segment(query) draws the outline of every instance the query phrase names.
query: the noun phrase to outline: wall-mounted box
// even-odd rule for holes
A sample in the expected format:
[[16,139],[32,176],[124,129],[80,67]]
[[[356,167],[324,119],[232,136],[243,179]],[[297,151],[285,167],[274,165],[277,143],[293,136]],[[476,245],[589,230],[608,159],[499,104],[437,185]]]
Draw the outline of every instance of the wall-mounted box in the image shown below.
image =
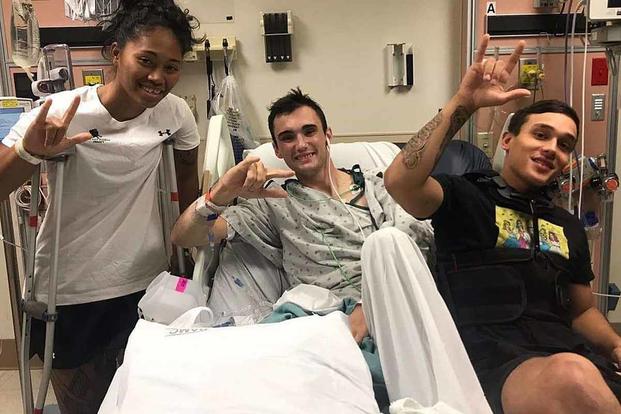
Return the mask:
[[410,87],[414,85],[414,57],[412,44],[404,43],[389,43],[385,48],[386,70],[386,84],[390,87]]
[[200,43],[193,46],[192,51],[188,52],[184,57],[184,61],[191,62],[198,60],[198,55],[205,52],[206,48],[206,43],[208,40],[209,44],[209,56],[212,61],[224,61],[224,52],[225,48],[224,46],[226,43],[226,48],[227,58],[229,61],[234,60],[237,52],[236,37],[232,35],[223,35],[219,36],[206,36],[206,42]]
[[267,63],[288,62],[292,62],[292,46],[293,20],[291,11],[276,13],[261,13],[261,18],[260,22],[262,31],[264,37],[265,51],[265,58]]

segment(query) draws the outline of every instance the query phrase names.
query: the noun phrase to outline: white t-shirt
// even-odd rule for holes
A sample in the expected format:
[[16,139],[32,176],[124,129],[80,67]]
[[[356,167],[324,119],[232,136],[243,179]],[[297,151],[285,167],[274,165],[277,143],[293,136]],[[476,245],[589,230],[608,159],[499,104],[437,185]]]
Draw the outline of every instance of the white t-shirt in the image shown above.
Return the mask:
[[[49,115],[62,117],[75,95],[80,95],[81,103],[67,132],[69,136],[96,128],[100,136],[99,143],[90,141],[76,146],[76,153],[68,157],[65,168],[62,204],[58,273],[57,304],[62,305],[85,303],[123,296],[145,289],[153,278],[167,267],[167,262],[157,196],[157,169],[162,153],[162,142],[174,134],[174,149],[189,150],[199,146],[199,137],[197,127],[188,105],[180,98],[169,94],[153,108],[147,109],[134,119],[122,122],[116,121],[108,112],[99,100],[95,86],[87,86],[53,95]],[[38,300],[47,301],[53,220],[58,207],[58,201],[55,189],[56,164],[48,161],[49,206],[37,240],[35,293]],[[9,147],[22,137],[39,110],[35,109],[22,117],[2,142]]]

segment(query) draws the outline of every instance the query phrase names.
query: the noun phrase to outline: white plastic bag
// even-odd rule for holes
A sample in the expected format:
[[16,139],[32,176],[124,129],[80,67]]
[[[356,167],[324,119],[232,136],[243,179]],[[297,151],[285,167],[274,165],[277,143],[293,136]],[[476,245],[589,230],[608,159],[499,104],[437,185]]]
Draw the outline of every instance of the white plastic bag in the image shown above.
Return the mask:
[[292,319],[279,323],[237,327],[207,328],[196,326],[193,322],[198,319],[209,320],[211,312],[201,308],[189,312],[173,323],[175,327],[139,320],[128,341],[123,364],[117,371],[99,411],[100,414],[171,413],[196,414],[219,413],[239,413],[303,414],[330,413],[351,414],[380,413],[374,398],[370,374],[363,357],[349,330],[346,316],[339,311],[323,317],[313,316]]
[[231,137],[235,156],[236,163],[239,163],[242,159],[243,150],[255,148],[260,144],[254,139],[251,133],[244,113],[241,92],[234,75],[229,75],[224,78],[216,99],[214,109],[217,114],[221,114],[225,116]]
[[194,308],[205,305],[207,300],[200,283],[196,281],[179,277],[172,275],[168,272],[162,272],[155,278],[147,288],[145,294],[138,303],[139,315],[146,320],[167,324],[172,322],[187,311]]
[[11,23],[11,38],[12,60],[25,71],[30,80],[34,81],[30,71],[30,67],[38,63],[40,51],[40,39],[39,26],[31,0],[12,0]]

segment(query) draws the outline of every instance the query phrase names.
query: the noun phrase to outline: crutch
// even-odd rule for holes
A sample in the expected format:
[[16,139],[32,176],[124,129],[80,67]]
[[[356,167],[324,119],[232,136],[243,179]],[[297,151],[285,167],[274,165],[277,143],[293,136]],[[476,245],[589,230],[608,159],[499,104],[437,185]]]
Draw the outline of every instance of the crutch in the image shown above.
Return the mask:
[[[26,275],[24,286],[24,298],[22,302],[23,318],[23,325],[19,359],[21,369],[25,379],[22,383],[22,394],[24,413],[29,414],[42,414],[51,376],[53,357],[54,329],[58,315],[56,311],[56,301],[58,272],[60,225],[62,206],[62,197],[64,182],[64,169],[66,161],[71,152],[67,152],[48,159],[47,162],[54,162],[56,167],[55,188],[54,194],[55,214],[52,218],[53,232],[47,303],[36,301],[34,294],[34,277],[36,246],[36,240],[38,229],[39,194],[41,167],[37,168],[32,178],[30,211],[27,230],[28,252]],[[34,407],[30,371],[30,334],[32,317],[46,322],[44,353],[42,375]]]

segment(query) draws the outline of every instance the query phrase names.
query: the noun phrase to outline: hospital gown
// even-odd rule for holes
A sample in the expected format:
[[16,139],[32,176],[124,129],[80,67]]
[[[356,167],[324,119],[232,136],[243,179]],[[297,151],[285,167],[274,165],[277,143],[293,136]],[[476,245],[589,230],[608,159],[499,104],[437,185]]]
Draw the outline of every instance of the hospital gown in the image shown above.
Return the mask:
[[349,212],[338,199],[330,198],[325,193],[303,186],[296,180],[288,180],[284,185],[289,197],[282,199],[275,198],[246,200],[226,210],[222,215],[234,232],[233,237],[239,237],[254,247],[277,267],[282,269],[296,282],[317,285],[328,289],[341,298],[351,297],[359,301],[362,270],[360,262],[360,252],[364,240],[361,229],[367,237],[379,228],[393,226],[403,231],[412,238],[429,259],[433,248],[433,233],[429,222],[414,219],[395,203],[385,189],[382,173],[377,169],[364,172],[365,192],[368,208],[348,204]]

